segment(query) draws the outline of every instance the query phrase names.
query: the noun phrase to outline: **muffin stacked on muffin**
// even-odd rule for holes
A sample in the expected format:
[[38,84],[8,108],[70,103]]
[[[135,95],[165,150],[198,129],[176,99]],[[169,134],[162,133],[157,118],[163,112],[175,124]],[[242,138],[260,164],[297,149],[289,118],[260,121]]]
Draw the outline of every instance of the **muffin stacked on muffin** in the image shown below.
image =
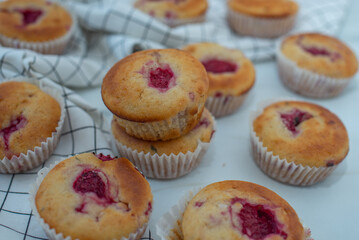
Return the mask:
[[30,191],[30,198],[34,214],[40,218],[40,222],[46,233],[50,239],[140,239],[147,226],[152,211],[153,199],[150,186],[142,174],[126,158],[113,158],[101,154],[85,153],[72,157],[60,162],[51,169],[46,168],[42,169],[36,183]]
[[64,116],[63,101],[60,95],[53,91],[46,92],[31,83],[26,82],[9,81],[0,84],[0,172],[7,173],[14,173],[29,170],[39,165],[49,157],[56,146],[64,120]]
[[208,7],[207,0],[158,0],[154,1],[148,0],[137,0],[134,5],[135,7],[148,14],[171,27],[175,27],[179,25],[201,22],[205,20],[205,14]]
[[0,43],[5,46],[16,48],[24,48],[47,54],[58,54],[62,52],[73,34],[76,26],[75,19],[65,8],[54,2],[43,0],[35,0],[31,1],[23,0],[9,0],[0,3]]
[[[102,88],[102,97],[105,104],[114,115],[113,130],[118,129],[126,132],[126,134],[144,141],[166,141],[182,137],[201,124],[201,119],[208,90],[208,78],[205,69],[201,63],[189,54],[184,51],[172,49],[164,49],[160,50],[148,50],[135,53],[121,60],[112,67],[104,78]],[[170,178],[174,176],[168,172],[163,178]],[[142,166],[138,166],[141,171],[148,175]],[[134,150],[134,146],[126,146]],[[172,164],[174,161],[167,160]],[[143,152],[151,153],[148,150]],[[207,123],[202,125],[209,126]],[[186,155],[187,151],[182,153]],[[210,122],[207,118],[205,121]],[[117,124],[120,128],[115,127]],[[211,131],[213,131],[213,125]]]
[[184,50],[189,52],[203,64],[208,74],[209,80],[209,97],[207,98],[205,106],[215,117],[221,117],[232,113],[239,108],[250,90],[253,86],[255,81],[255,70],[251,61],[245,57],[241,51],[224,47],[214,43],[198,43],[185,46]]

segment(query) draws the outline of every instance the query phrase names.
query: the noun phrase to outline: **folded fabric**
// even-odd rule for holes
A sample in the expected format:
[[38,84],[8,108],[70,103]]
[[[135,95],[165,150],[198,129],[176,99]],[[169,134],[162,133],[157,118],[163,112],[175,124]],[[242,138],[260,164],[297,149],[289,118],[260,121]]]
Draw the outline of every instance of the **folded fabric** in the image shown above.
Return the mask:
[[[240,36],[231,31],[226,20],[226,5],[224,0],[209,0],[209,8],[206,15],[206,21],[202,23],[190,24],[171,28],[151,17],[132,7],[132,0],[109,0],[73,1],[63,1],[77,16],[80,23],[80,28],[62,56],[44,55],[27,50],[4,48],[0,48],[0,77],[5,78],[23,75],[35,77],[40,79],[46,77],[62,85],[70,87],[90,87],[100,85],[103,77],[107,71],[115,62],[137,50],[152,48],[180,48],[189,43],[206,41],[207,42],[216,42],[228,47],[242,50],[249,58],[255,61],[270,59],[274,56],[274,46],[277,39],[263,39],[251,37]],[[338,32],[347,9],[348,0],[298,0],[300,7],[297,23],[292,32],[314,31],[334,35]]]

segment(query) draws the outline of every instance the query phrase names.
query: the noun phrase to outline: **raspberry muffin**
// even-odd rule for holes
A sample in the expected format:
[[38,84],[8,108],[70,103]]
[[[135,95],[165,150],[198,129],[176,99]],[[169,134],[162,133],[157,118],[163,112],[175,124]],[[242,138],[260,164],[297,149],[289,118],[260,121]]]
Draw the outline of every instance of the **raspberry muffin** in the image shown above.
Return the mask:
[[345,158],[349,150],[349,141],[347,132],[345,127],[337,116],[321,106],[312,103],[297,101],[280,101],[271,104],[253,114],[252,130],[251,137],[254,158],[259,167],[267,174],[271,177],[282,182],[302,186],[314,184],[326,178]]
[[173,49],[154,49],[134,53],[117,62],[109,71],[104,78],[102,86],[102,97],[105,104],[112,113],[118,117],[117,123],[124,128],[129,135],[145,140],[155,141],[173,139],[185,134],[195,127],[199,121],[203,110],[208,90],[208,79],[206,71],[202,64],[188,53],[184,51]]
[[45,0],[35,0],[31,1],[25,0],[8,0],[0,3],[0,43],[4,46],[16,48],[24,48],[47,54],[58,54],[62,52],[75,30],[75,20],[68,10],[61,6],[57,3]]
[[205,20],[205,14],[208,7],[207,0],[155,0],[157,1],[149,0],[137,0],[134,5],[138,9],[148,14],[171,27],[175,27],[179,25],[201,22]]
[[139,171],[125,158],[113,158],[101,154],[85,153],[67,159],[59,163],[51,169],[46,168],[41,171],[35,185],[30,192],[30,199],[32,203],[33,212],[40,218],[40,222],[50,239],[64,239],[68,237],[75,239],[99,240],[104,239],[139,239],[145,230],[152,210],[152,195],[149,183]]
[[228,10],[227,15],[229,24],[234,31],[242,35],[247,35],[256,37],[273,38],[280,36],[291,30],[295,22],[299,7],[295,1],[289,0],[228,0]]
[[[224,239],[228,240],[249,239],[264,239],[268,240],[281,239],[292,240],[296,239],[305,240],[310,240],[310,230],[303,227],[294,209],[282,198],[272,191],[262,186],[253,183],[236,180],[226,180],[228,181],[217,182],[209,185],[200,190],[194,190],[193,194],[187,194],[176,207],[172,208],[172,212],[165,215],[160,219],[158,227],[158,233],[162,239],[181,240],[201,239],[212,240]],[[166,222],[170,224],[175,217],[177,208],[177,226],[170,231],[166,228]]]
[[317,33],[303,33],[286,37],[277,48],[277,62],[280,78],[286,87],[298,93],[306,96],[319,98],[326,97],[332,97],[340,94],[347,85],[358,70],[358,62],[354,53],[342,42],[335,38]]
[[0,172],[11,173],[29,170],[39,165],[46,160],[50,156],[56,145],[59,137],[64,119],[63,99],[55,92],[50,90],[49,93],[43,92],[49,89],[42,90],[33,84],[26,82],[9,81],[0,84]]
[[208,97],[205,104],[206,107],[214,116],[219,117],[230,114],[237,110],[240,106],[250,90],[253,86],[255,81],[255,70],[251,61],[245,57],[241,51],[233,49],[229,49],[214,43],[199,43],[188,45],[183,49],[189,52],[203,64],[207,71],[209,79],[209,88]]
[[114,117],[112,121],[112,133],[116,141],[116,145],[118,150],[121,155],[129,159],[146,176],[152,178],[157,178],[161,179],[168,178],[176,178],[184,175],[192,171],[200,162],[208,147],[215,130],[215,123],[213,118],[206,108],[203,112],[200,122],[188,133],[178,138],[166,141],[147,141],[135,138],[127,134],[123,128],[117,123],[117,117]]

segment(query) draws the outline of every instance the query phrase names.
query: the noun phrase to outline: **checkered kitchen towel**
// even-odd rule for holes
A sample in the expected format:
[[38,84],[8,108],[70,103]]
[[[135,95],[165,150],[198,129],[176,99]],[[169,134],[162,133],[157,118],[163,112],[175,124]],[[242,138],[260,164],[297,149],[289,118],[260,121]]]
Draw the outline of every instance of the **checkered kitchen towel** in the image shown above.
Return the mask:
[[[62,85],[72,87],[88,87],[100,85],[103,77],[109,68],[120,59],[128,55],[137,49],[156,48],[179,48],[188,43],[205,41],[212,42],[217,42],[228,47],[240,49],[250,58],[255,61],[268,59],[274,56],[275,40],[272,40],[238,36],[231,31],[226,21],[226,0],[209,0],[209,7],[206,22],[170,28],[145,14],[132,7],[133,0],[66,0],[62,2],[68,6],[78,17],[81,27],[62,56],[36,54],[31,51],[6,48],[0,48],[0,77],[4,78],[24,75],[39,78],[48,78]],[[318,31],[333,35],[337,33],[340,28],[341,22],[345,15],[349,0],[296,0],[301,5],[297,23],[293,31]]]

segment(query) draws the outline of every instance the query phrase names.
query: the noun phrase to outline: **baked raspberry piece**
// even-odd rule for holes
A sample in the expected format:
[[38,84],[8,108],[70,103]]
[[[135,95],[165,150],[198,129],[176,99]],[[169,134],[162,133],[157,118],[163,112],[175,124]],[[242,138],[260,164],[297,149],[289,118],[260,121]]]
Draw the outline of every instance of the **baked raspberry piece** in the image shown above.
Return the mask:
[[84,153],[62,161],[51,169],[47,170],[47,174],[42,181],[36,193],[34,193],[36,211],[46,224],[58,234],[75,239],[116,239],[127,238],[131,235],[135,239],[139,239],[145,229],[152,210],[152,196],[149,184],[146,180],[128,160],[124,158],[114,158],[110,160],[111,156],[105,156],[105,161],[99,158],[104,158],[103,154]]
[[216,59],[210,59],[208,60],[202,61],[202,63],[206,69],[207,72],[216,73],[222,73],[235,72],[237,69],[237,65],[229,61],[222,60]]
[[11,121],[9,125],[2,129],[0,129],[0,137],[2,137],[4,142],[5,148],[5,153],[6,157],[11,158],[13,154],[9,150],[9,143],[11,135],[22,128],[24,128],[27,122],[27,120],[24,116],[20,115],[15,119]]
[[297,128],[301,123],[313,117],[312,115],[306,112],[304,112],[295,108],[289,112],[285,113],[281,113],[280,116],[282,120],[282,121],[289,131],[290,131],[295,135],[299,132]]
[[105,155],[101,153],[97,154],[94,153],[96,157],[103,161],[110,161],[115,159],[116,158],[109,156],[111,155]]
[[[283,239],[287,239],[288,234],[284,232],[280,229],[282,225],[276,218],[275,213],[272,211],[270,206],[266,206],[261,204],[253,204],[249,203],[244,199],[235,197],[231,200],[229,208],[229,212],[231,219],[232,226],[242,232],[242,234],[246,235],[252,239],[259,240],[264,239],[270,235],[280,235]],[[242,205],[242,209],[238,212],[234,212],[232,206],[238,203]]]
[[15,11],[20,13],[22,16],[22,25],[24,26],[35,23],[43,14],[44,13],[42,10],[38,9],[25,8],[27,9],[15,9]]

